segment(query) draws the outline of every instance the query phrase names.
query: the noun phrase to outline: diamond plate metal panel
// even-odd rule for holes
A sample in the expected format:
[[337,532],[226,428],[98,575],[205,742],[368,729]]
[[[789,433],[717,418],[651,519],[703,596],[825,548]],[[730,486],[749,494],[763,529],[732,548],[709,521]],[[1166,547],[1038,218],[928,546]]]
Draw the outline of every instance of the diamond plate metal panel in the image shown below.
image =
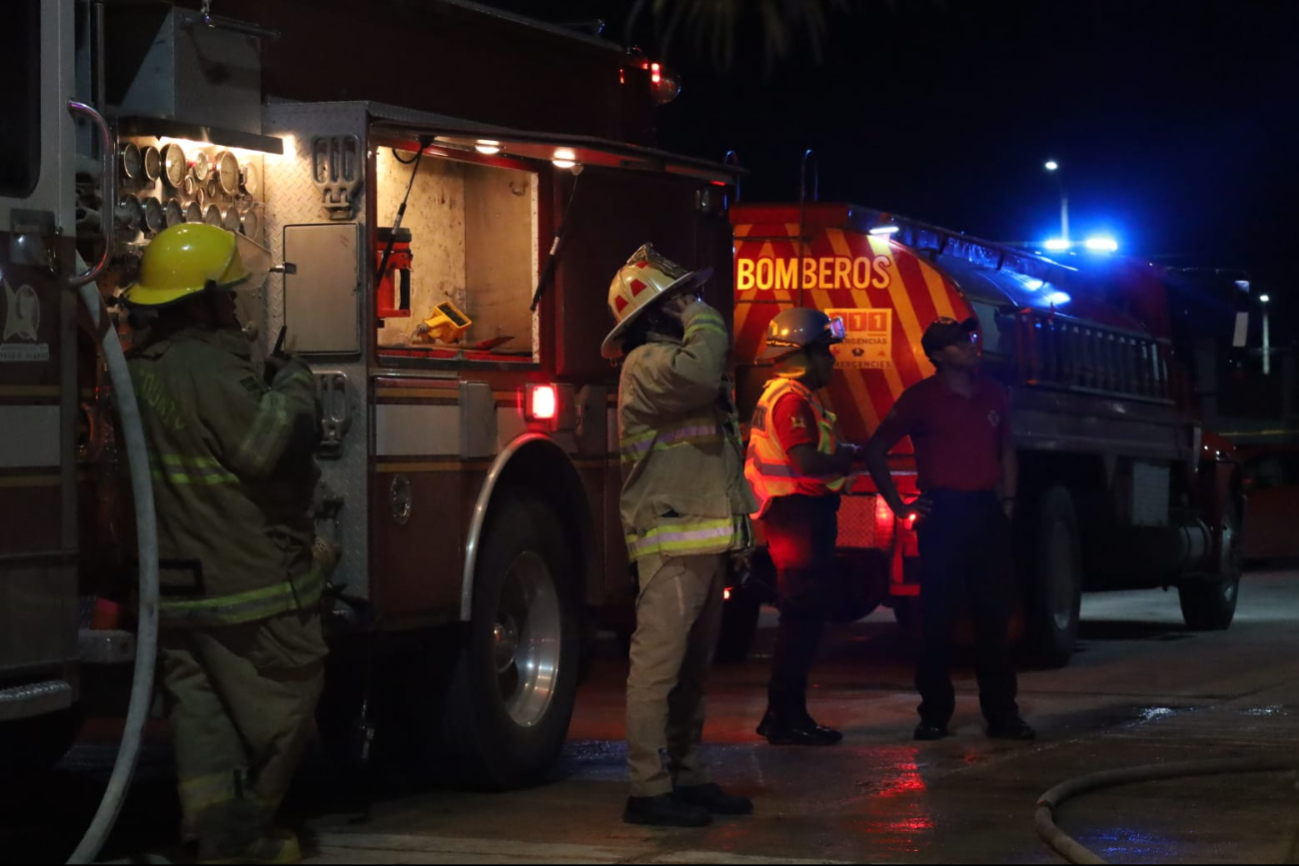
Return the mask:
[[[267,159],[265,175],[269,241],[276,262],[284,260],[284,225],[331,222],[311,175],[311,147],[315,137],[352,134],[365,143],[367,116],[365,103],[278,103],[265,107],[265,133],[286,137],[284,157]],[[345,501],[338,515],[337,536],[344,550],[333,580],[346,585],[348,594],[369,598],[369,500],[368,455],[371,421],[368,405],[368,373],[364,353],[350,356],[312,356],[309,360],[314,368],[346,373],[349,383],[347,398],[351,426],[336,457],[320,460],[323,484]],[[262,299],[268,327],[261,333],[268,352],[284,322],[283,276],[272,274]],[[362,238],[366,237],[366,212],[362,205],[354,221],[361,225]],[[320,525],[320,534],[334,538],[334,526]],[[365,201],[364,182],[357,195],[358,201]],[[370,341],[363,324],[363,346]]]
[[0,690],[0,719],[5,721],[33,717],[67,709],[72,706],[75,697],[72,685],[66,681],[56,680],[8,688]]
[[876,519],[878,496],[874,494],[869,495],[847,496],[842,497],[838,520],[838,532],[837,547],[845,549],[881,549],[886,550],[891,547],[893,534],[890,522],[890,529],[882,532],[878,530]]

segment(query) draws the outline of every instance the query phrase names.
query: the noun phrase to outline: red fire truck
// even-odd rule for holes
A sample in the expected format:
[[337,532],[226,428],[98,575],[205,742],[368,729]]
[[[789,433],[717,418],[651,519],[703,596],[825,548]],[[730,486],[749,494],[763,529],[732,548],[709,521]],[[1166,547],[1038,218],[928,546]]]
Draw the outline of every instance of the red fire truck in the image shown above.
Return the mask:
[[[734,206],[736,357],[755,358],[768,322],[782,308],[807,305],[844,318],[849,336],[837,349],[838,370],[828,395],[848,440],[862,442],[873,432],[904,389],[934,372],[920,345],[921,332],[934,317],[977,318],[983,335],[983,370],[1010,388],[1015,436],[1021,464],[1015,534],[1027,636],[1045,662],[1064,665],[1075,647],[1082,590],[1177,586],[1186,623],[1194,629],[1224,629],[1233,619],[1240,573],[1241,483],[1230,445],[1203,429],[1195,412],[1195,391],[1184,360],[1192,354],[1170,319],[1171,274],[1144,261],[1090,254],[1049,257],[854,205],[806,202],[799,204],[746,204]],[[897,520],[864,475],[842,503],[839,546],[848,581],[857,587],[857,617],[882,602],[890,605],[905,626],[913,619],[917,586],[915,533],[911,523]],[[906,497],[917,496],[911,444],[906,440],[890,458]],[[757,402],[765,372],[757,367],[741,376],[741,404]],[[734,626],[740,645],[723,648],[732,657],[742,654],[746,628]]]
[[[632,251],[647,241],[688,265],[716,267],[713,303],[728,307],[731,231],[724,212],[735,169],[653,149],[653,109],[675,89],[663,69],[594,36],[531,22],[457,0],[424,4],[237,0],[184,4],[15,0],[6,6],[0,56],[9,96],[0,101],[0,321],[0,734],[30,756],[58,757],[72,737],[74,711],[133,656],[130,633],[107,628],[106,599],[125,603],[135,571],[129,503],[105,362],[68,286],[94,278],[109,303],[154,235],[170,223],[201,220],[225,226],[268,248],[279,267],[245,307],[245,328],[263,353],[281,339],[315,369],[324,418],[317,525],[343,552],[330,595],[333,651],[320,728],[335,743],[388,743],[406,765],[440,779],[450,765],[485,788],[519,785],[544,775],[564,743],[578,678],[579,639],[610,605],[630,600],[626,554],[617,515],[616,370],[600,359],[609,279]],[[96,130],[110,142],[94,151]]]

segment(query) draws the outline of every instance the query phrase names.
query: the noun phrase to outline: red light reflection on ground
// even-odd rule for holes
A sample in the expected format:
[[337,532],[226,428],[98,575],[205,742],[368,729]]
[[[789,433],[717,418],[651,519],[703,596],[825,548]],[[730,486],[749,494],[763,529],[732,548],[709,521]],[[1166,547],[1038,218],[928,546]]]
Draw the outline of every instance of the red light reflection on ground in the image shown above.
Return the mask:
[[920,852],[926,834],[932,832],[935,826],[926,801],[927,787],[916,758],[917,750],[913,747],[896,747],[883,750],[883,765],[887,774],[865,787],[874,789],[863,803],[866,820],[855,824],[859,832],[868,839],[871,850],[897,854],[915,854]]

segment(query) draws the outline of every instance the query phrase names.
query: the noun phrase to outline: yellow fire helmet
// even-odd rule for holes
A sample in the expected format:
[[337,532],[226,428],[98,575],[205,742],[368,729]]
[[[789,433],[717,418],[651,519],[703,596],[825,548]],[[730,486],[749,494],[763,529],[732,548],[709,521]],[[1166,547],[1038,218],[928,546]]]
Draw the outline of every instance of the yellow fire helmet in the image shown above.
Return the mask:
[[609,289],[608,306],[616,324],[604,341],[601,350],[603,356],[609,360],[623,356],[622,339],[627,329],[642,313],[656,302],[674,294],[701,285],[713,275],[712,267],[691,271],[662,256],[648,243],[637,250],[615,276]]
[[222,228],[205,224],[183,224],[163,229],[148,245],[142,257],[138,280],[124,291],[126,301],[137,306],[164,307],[212,288],[230,289],[251,279],[255,272],[249,267],[269,269],[269,255],[255,243]]

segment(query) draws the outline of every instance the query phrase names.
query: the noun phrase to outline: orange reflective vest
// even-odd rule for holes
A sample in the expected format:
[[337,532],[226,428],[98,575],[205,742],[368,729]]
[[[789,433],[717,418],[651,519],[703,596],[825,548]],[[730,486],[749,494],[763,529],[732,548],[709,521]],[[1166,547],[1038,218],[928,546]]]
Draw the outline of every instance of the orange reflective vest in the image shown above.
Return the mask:
[[773,498],[798,494],[814,496],[843,493],[849,481],[848,476],[803,476],[790,459],[784,446],[779,442],[772,420],[772,412],[782,397],[792,392],[808,403],[816,420],[819,433],[817,451],[832,455],[837,451],[836,415],[825,408],[815,394],[801,383],[791,379],[773,379],[767,385],[754,413],[746,459],[745,473],[758,503],[758,509],[752,517],[758,518],[765,514]]

